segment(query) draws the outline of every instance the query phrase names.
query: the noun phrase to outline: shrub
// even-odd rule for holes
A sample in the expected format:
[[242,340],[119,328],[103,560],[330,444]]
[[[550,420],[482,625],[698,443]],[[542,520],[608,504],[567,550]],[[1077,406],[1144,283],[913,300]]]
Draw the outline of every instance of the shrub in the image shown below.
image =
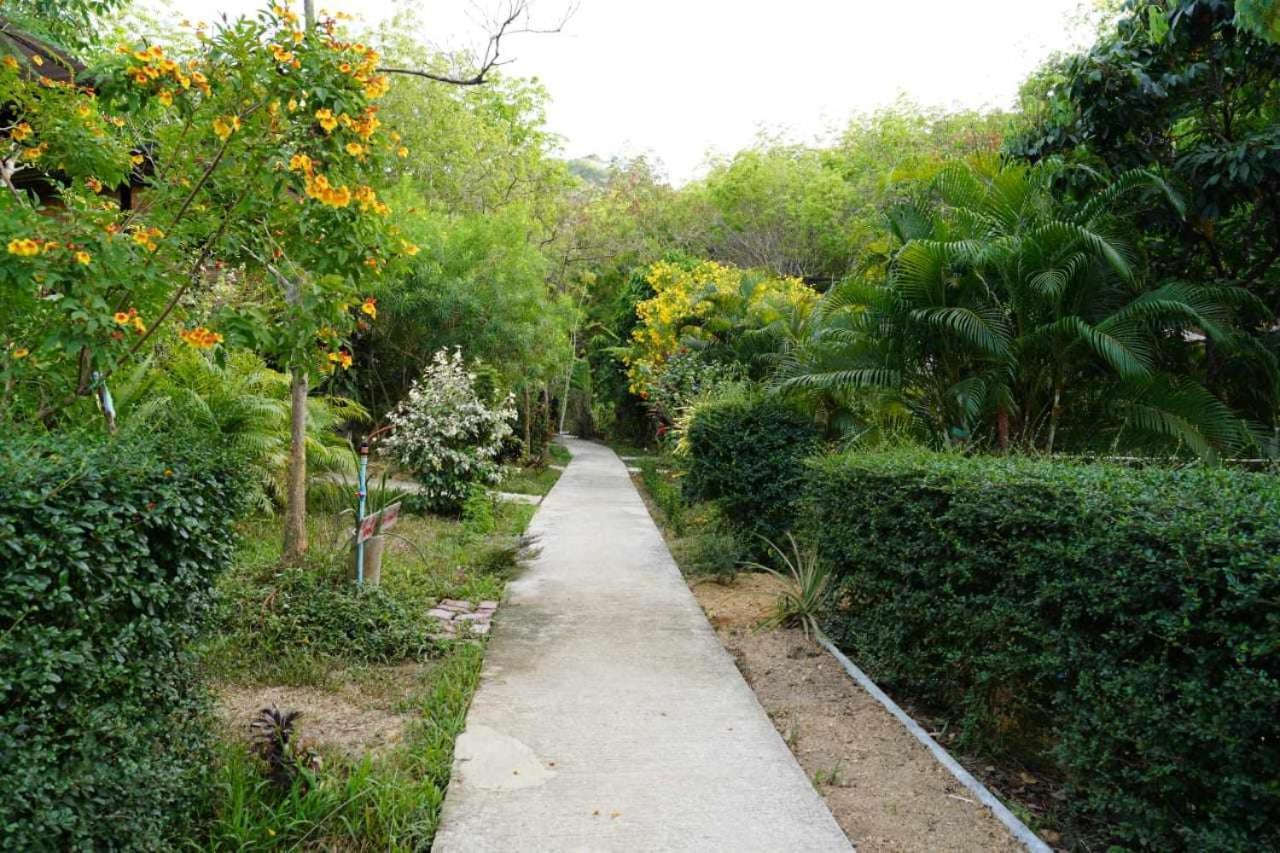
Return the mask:
[[382,443],[382,450],[399,465],[415,474],[423,486],[422,495],[431,510],[457,513],[473,484],[495,485],[502,478],[497,459],[511,433],[516,414],[512,396],[494,404],[486,402],[475,388],[475,376],[467,371],[460,351],[439,350],[408,396],[387,418],[395,428]]
[[684,436],[686,475],[683,486],[686,501],[715,501],[727,522],[754,553],[761,553],[758,536],[779,540],[791,526],[795,502],[804,478],[803,459],[818,450],[818,431],[810,418],[791,409],[778,400],[746,392],[700,404],[692,414]]
[[829,630],[876,678],[957,718],[963,743],[990,751],[1017,749],[1064,778],[1070,796],[1064,808],[1077,827],[1099,826],[1115,840],[1143,848],[1213,850],[1275,849],[1280,841],[1280,676],[1280,484],[1273,476],[1213,470],[1124,469],[1108,466],[899,453],[835,457],[814,463],[805,503],[806,532],[840,574],[842,610],[827,620]]
[[385,663],[431,655],[437,648],[430,634],[433,624],[424,609],[380,586],[357,586],[351,578],[345,551],[342,560],[284,569],[264,580],[241,578],[221,590],[218,611],[218,630],[225,637],[243,637],[237,645],[254,649],[270,660],[280,660],[302,651],[369,663]]
[[659,508],[665,519],[666,524],[676,536],[683,536],[685,532],[682,492],[680,484],[658,469],[656,462],[650,458],[639,462],[642,482],[653,503]]
[[231,461],[190,441],[184,448],[134,441],[90,444],[63,436],[60,441],[7,438],[0,453],[0,606],[0,791],[0,845],[10,849],[162,849],[196,819],[205,802],[209,740],[203,712],[204,702],[186,647],[200,626],[214,578],[230,561],[233,539],[230,527],[242,491],[231,476]]

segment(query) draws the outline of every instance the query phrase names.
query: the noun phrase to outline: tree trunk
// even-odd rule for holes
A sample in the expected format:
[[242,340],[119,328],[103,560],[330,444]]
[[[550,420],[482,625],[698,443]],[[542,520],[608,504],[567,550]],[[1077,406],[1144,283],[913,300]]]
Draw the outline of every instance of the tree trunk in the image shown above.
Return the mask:
[[1009,415],[1003,406],[999,406],[996,413],[997,417],[996,423],[998,448],[1003,452],[1007,452],[1010,444],[1010,424]]
[[543,433],[540,437],[541,449],[541,458],[544,464],[550,460],[549,448],[549,441],[552,425],[551,421],[552,415],[552,408],[549,390],[549,384],[543,384],[543,406],[545,414],[545,422],[543,428]]
[[1055,444],[1057,427],[1060,411],[1061,388],[1059,383],[1055,382],[1054,388],[1053,403],[1050,415],[1050,425],[1047,443],[1047,453],[1053,454]]
[[295,367],[293,371],[290,391],[291,401],[291,428],[290,453],[287,468],[287,477],[282,559],[287,563],[297,563],[308,548],[306,521],[306,438],[308,382],[305,368]]
[[524,410],[523,426],[525,454],[527,458],[532,458],[532,423],[533,415],[531,394],[527,382],[523,388]]

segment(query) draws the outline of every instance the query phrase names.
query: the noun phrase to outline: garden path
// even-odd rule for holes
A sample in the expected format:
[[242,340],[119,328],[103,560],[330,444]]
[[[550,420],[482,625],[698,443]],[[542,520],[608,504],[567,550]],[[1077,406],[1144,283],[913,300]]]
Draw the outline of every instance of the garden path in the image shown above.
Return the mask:
[[454,770],[434,848],[437,852],[530,850],[618,850],[849,851],[850,845],[725,651],[685,583],[621,460],[609,449],[586,441],[564,439],[574,458],[537,513],[529,530],[538,536],[541,553],[509,588],[486,656],[482,680],[456,748]]

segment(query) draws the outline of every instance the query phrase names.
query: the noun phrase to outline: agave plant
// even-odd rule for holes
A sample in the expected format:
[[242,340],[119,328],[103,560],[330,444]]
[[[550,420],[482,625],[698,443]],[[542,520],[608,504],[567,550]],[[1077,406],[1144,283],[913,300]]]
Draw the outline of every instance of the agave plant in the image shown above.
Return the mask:
[[[1142,282],[1126,245],[1115,236],[1110,211],[1125,195],[1147,192],[1178,206],[1177,195],[1155,175],[1142,171],[1127,172],[1076,206],[1061,202],[1051,189],[1058,164],[956,163],[942,169],[923,198],[892,212],[892,231],[902,245],[892,257],[884,285],[852,280],[832,292],[810,329],[784,342],[775,371],[775,383],[787,392],[834,396],[873,389],[896,393],[940,444],[988,438],[1003,449],[1014,445],[1051,452],[1069,445],[1156,449],[1187,448],[1203,457],[1240,449],[1255,442],[1251,427],[1192,378],[1197,349],[1206,338],[1222,351],[1243,352],[1242,338],[1231,325],[1238,309],[1261,310],[1256,299],[1241,288],[1202,287],[1175,281],[1151,288]],[[1257,348],[1251,354],[1275,387],[1276,364]]]
[[761,537],[777,558],[784,571],[756,562],[743,562],[743,567],[766,572],[783,581],[783,588],[776,603],[774,615],[764,623],[766,627],[799,625],[808,639],[819,632],[819,620],[828,608],[832,576],[828,567],[820,558],[815,550],[802,548],[792,534],[786,533],[791,548],[789,554],[766,537]]
[[250,723],[251,744],[266,766],[269,780],[282,789],[290,789],[303,769],[318,770],[320,766],[320,758],[306,743],[296,737],[295,724],[301,715],[300,711],[283,712],[274,707],[261,709]]

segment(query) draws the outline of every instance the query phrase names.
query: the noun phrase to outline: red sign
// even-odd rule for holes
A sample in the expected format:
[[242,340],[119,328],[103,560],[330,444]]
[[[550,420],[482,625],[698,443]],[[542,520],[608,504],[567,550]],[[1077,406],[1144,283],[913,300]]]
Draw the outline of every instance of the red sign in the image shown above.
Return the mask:
[[397,521],[400,510],[401,504],[397,502],[383,509],[380,514],[382,518],[379,530],[384,531],[391,529]]
[[361,523],[358,533],[357,544],[363,543],[372,537],[376,530],[379,517],[379,513],[374,513],[364,518]]

